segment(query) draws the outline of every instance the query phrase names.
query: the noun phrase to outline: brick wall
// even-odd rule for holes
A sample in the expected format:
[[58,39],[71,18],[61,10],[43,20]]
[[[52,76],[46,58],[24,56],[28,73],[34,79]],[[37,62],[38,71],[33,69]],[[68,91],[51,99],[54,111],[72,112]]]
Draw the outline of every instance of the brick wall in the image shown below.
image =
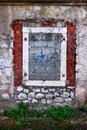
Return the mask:
[[17,86],[18,86],[22,84],[21,80],[22,82],[22,42],[23,44],[22,39],[22,22],[15,22],[12,26],[12,28],[14,32],[14,38],[13,42],[14,42],[13,49],[13,53],[14,57],[13,60],[14,68],[13,66],[14,74],[14,85]]

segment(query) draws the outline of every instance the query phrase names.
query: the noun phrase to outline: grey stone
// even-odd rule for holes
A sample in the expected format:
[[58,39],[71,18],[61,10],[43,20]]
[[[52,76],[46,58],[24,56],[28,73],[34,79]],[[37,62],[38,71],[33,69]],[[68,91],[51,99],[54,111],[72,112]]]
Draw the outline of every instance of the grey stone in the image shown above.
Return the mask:
[[28,100],[31,101],[33,99],[29,97],[28,96]]
[[33,98],[32,101],[32,103],[37,103],[39,101],[37,99]]
[[63,94],[63,89],[58,88],[57,91],[57,92],[61,94],[62,92]]
[[23,100],[27,99],[27,95],[23,93],[20,93],[18,96],[18,100]]
[[48,89],[46,89],[42,88],[42,93],[48,93]]
[[58,97],[54,99],[54,102],[57,103],[61,103],[65,100],[61,97]]
[[24,99],[23,103],[27,104],[31,102],[27,100],[25,100]]
[[60,96],[59,95],[59,93],[55,92],[53,96],[56,97]]
[[24,89],[23,92],[28,94],[29,93],[29,89]]
[[39,99],[41,99],[45,96],[41,93],[37,93],[39,94],[36,94],[36,98]]
[[75,96],[74,92],[70,92],[71,97],[72,99],[76,97]]
[[71,98],[67,98],[66,100],[65,98],[65,102],[69,102],[67,103],[72,102],[72,99]]
[[16,101],[17,105],[18,104],[22,101]]
[[47,104],[53,103],[52,102],[52,100],[51,99],[47,99]]
[[62,92],[64,93],[59,96],[66,98],[69,97],[70,93],[69,95],[69,92]]
[[23,91],[23,87],[19,86],[18,88],[17,86],[17,91],[19,92]]
[[50,94],[46,94],[45,97],[48,99],[53,98],[53,94],[49,93]]
[[62,102],[63,106],[69,105],[69,104],[64,102],[63,104]]
[[34,92],[30,92],[28,95],[29,98],[34,98],[35,97],[35,93]]
[[49,92],[55,92],[55,89],[51,88],[50,87]]
[[72,87],[68,86],[70,87],[66,87],[71,90],[75,89],[75,87],[71,86]]
[[8,100],[9,98],[10,100],[9,94],[8,93],[4,93],[1,95],[2,99]]
[[40,89],[39,88],[37,89],[33,89],[33,92],[37,92],[35,93],[40,92]]
[[56,103],[53,105],[58,106],[63,106],[63,104],[61,103]]
[[46,99],[41,99],[41,103],[44,104],[46,104]]

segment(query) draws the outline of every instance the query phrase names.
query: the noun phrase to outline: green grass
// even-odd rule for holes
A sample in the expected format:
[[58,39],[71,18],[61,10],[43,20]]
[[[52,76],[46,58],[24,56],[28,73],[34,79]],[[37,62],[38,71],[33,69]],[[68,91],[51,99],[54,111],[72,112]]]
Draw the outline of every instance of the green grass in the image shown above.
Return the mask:
[[[40,119],[47,119],[44,121],[44,125],[56,125],[57,123],[66,119],[74,118],[78,116],[78,112],[77,109],[67,106],[58,107],[54,107],[54,106],[49,109],[42,111],[37,110],[33,109],[29,109],[28,105],[24,104],[25,103],[21,103],[18,105],[19,106],[13,109],[11,108],[4,111],[4,114],[8,117],[13,119],[14,121],[15,119],[15,123],[14,128],[11,129],[14,130],[20,130],[22,126],[23,127],[25,128],[27,127],[33,122],[40,122]],[[10,128],[7,128],[7,129],[4,127],[2,128],[0,128],[0,130],[6,130],[10,130]],[[68,127],[72,127],[71,126],[67,126],[67,128],[67,130],[69,129]],[[56,128],[59,129],[61,128]],[[50,119],[52,120],[49,120]]]
[[80,110],[87,113],[87,106],[83,106],[78,109]]
[[71,107],[67,106],[63,106],[58,108],[53,106],[54,107],[52,107],[49,109],[45,111],[45,114],[54,118],[55,119],[60,120],[58,121],[62,121],[66,119],[74,118],[78,116],[78,111],[75,109]]

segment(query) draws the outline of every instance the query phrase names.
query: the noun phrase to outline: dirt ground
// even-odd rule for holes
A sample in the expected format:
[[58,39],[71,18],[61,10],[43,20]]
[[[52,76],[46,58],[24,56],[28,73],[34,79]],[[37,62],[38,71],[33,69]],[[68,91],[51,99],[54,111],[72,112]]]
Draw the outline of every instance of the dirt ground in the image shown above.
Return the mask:
[[[79,117],[73,119],[65,120],[61,122],[57,121],[56,122],[52,122],[53,119],[51,118],[42,119],[42,118],[34,122],[32,122],[28,125],[30,126],[24,127],[19,128],[19,130],[87,130],[87,114],[84,112],[80,112],[80,113]],[[12,128],[14,127],[15,121],[15,120],[7,118],[5,115],[1,114],[0,115],[0,128],[4,126],[9,127],[9,130],[13,130]],[[0,130],[4,130],[5,129],[0,129]]]

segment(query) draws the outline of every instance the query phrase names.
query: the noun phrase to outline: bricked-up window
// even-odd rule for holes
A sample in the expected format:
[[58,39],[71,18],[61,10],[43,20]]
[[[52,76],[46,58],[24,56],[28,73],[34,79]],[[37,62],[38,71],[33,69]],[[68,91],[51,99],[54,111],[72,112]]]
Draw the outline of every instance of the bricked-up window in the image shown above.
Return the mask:
[[36,86],[65,86],[66,84],[66,79],[67,61],[66,57],[67,53],[67,28],[65,27],[60,27],[62,28],[56,27],[23,27],[23,83],[27,85]]

